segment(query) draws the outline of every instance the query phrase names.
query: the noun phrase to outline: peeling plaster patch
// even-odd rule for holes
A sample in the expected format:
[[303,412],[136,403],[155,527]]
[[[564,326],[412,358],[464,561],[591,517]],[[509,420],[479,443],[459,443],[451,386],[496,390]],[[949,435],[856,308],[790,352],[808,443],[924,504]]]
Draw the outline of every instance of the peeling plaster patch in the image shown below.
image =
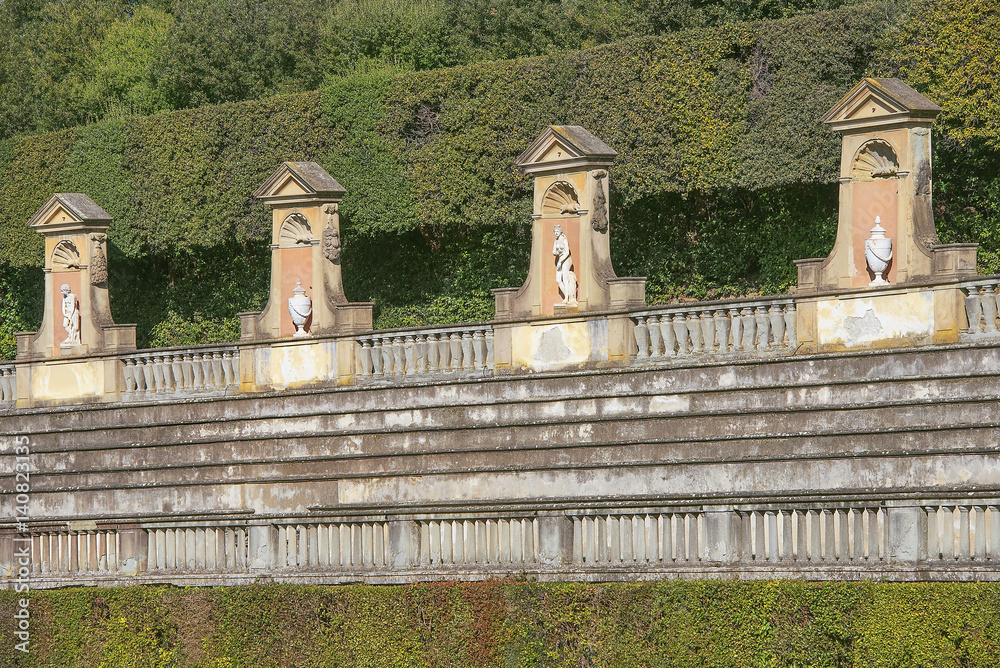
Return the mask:
[[909,292],[875,296],[824,300],[817,302],[817,338],[821,345],[842,345],[849,348],[891,339],[919,339],[933,336],[935,324],[932,292]]

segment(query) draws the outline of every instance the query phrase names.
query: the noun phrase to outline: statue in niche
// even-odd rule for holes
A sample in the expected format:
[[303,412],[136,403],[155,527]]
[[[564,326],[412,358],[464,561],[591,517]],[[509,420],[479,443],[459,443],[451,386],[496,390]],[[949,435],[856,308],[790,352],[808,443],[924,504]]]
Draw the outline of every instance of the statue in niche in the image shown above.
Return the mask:
[[339,231],[336,225],[336,215],[338,208],[336,204],[328,204],[323,207],[323,210],[327,215],[324,233],[323,253],[325,258],[332,263],[338,263],[341,255],[341,251],[342,243]]
[[106,283],[108,279],[107,261],[102,247],[107,235],[101,234],[92,234],[90,237],[95,244],[95,251],[93,259],[90,266],[91,284],[97,286]]
[[609,223],[607,212],[607,202],[602,181],[607,175],[606,170],[598,170],[593,173],[593,177],[596,181],[594,198],[593,203],[592,224],[592,228],[599,233],[603,233],[607,232]]
[[555,240],[552,253],[555,258],[556,274],[556,282],[564,300],[556,305],[574,307],[578,306],[577,295],[577,279],[575,274],[568,240],[563,231],[561,225],[555,225],[553,229],[555,236]]
[[71,292],[71,287],[67,284],[61,285],[62,301],[63,326],[67,334],[66,338],[60,345],[60,347],[69,347],[76,346],[81,344],[80,333],[80,317],[76,295]]

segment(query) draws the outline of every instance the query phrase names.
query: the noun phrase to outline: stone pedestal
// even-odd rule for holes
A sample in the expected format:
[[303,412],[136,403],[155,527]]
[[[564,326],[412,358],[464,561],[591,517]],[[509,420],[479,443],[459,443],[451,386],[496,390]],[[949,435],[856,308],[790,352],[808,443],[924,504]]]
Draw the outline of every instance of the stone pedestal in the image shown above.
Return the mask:
[[270,205],[273,212],[271,254],[271,284],[268,303],[261,313],[241,313],[241,342],[288,338],[296,334],[296,326],[289,311],[289,299],[296,296],[295,290],[300,284],[306,298],[311,299],[311,312],[298,337],[346,334],[372,329],[372,303],[350,303],[344,295],[340,262],[342,247],[339,225],[339,204],[345,192],[342,186],[319,165],[311,162],[285,162],[253,195]]

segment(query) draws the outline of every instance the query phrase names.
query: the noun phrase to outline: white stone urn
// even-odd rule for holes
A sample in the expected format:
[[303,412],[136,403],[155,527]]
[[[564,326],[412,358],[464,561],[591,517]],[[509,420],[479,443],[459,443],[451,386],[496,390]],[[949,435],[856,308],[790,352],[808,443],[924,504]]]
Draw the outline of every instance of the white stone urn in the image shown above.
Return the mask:
[[880,217],[876,216],[875,226],[871,229],[871,237],[865,241],[865,257],[869,268],[875,275],[875,279],[870,282],[870,286],[882,286],[890,284],[882,277],[892,258],[892,240],[885,236],[886,230],[880,226]]
[[312,312],[311,305],[311,299],[306,295],[304,290],[301,285],[301,281],[297,281],[297,286],[293,291],[293,296],[288,299],[288,310],[296,329],[293,338],[306,337],[310,334],[303,328]]

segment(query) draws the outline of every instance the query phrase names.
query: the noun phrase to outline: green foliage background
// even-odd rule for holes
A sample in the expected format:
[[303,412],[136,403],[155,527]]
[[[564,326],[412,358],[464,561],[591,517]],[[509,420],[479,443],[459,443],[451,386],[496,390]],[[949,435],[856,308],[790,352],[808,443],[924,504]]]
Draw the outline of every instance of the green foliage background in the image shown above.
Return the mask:
[[[282,160],[316,160],[348,188],[342,211],[345,287],[350,300],[375,299],[377,327],[488,319],[493,312],[489,288],[519,285],[526,273],[529,248],[530,181],[516,172],[512,161],[548,123],[583,124],[621,153],[612,170],[612,254],[619,275],[646,275],[649,302],[785,291],[794,282],[794,259],[827,254],[836,227],[838,138],[816,120],[863,75],[899,75],[946,108],[935,128],[935,199],[938,230],[943,240],[981,242],[981,271],[1000,270],[1000,127],[997,123],[1000,22],[990,1],[916,0],[911,4],[876,1],[815,13],[816,3],[755,5],[761,16],[792,14],[792,18],[737,23],[738,11],[707,18],[709,2],[690,23],[707,26],[512,61],[474,62],[496,51],[481,51],[465,66],[427,70],[385,55],[405,50],[401,43],[370,57],[353,54],[347,74],[317,57],[326,85],[311,91],[142,116],[129,115],[49,133],[0,140],[0,351],[12,355],[14,331],[36,329],[41,317],[41,239],[24,224],[54,191],[85,191],[115,217],[109,234],[112,308],[119,322],[137,322],[140,346],[232,340],[237,333],[236,313],[262,307],[268,286],[268,213],[250,194]],[[351,0],[334,7],[344,21],[390,9],[376,0]],[[182,23],[219,9],[209,0],[200,0],[183,16],[166,5],[140,4],[143,12],[163,11]],[[192,93],[191,104],[220,97]],[[219,86],[240,87],[219,73]],[[963,35],[974,35],[976,49],[967,48]]]
[[[535,583],[516,580],[395,586],[301,586],[279,585],[194,589],[143,587],[70,589],[31,592],[31,652],[24,656],[8,641],[0,645],[0,661],[8,667],[166,667],[170,666],[252,668],[330,666],[527,667],[728,667],[993,668],[1000,651],[1000,586],[995,583],[808,583],[793,581],[676,581],[621,584]],[[0,591],[0,618],[11,621],[17,594]]]

